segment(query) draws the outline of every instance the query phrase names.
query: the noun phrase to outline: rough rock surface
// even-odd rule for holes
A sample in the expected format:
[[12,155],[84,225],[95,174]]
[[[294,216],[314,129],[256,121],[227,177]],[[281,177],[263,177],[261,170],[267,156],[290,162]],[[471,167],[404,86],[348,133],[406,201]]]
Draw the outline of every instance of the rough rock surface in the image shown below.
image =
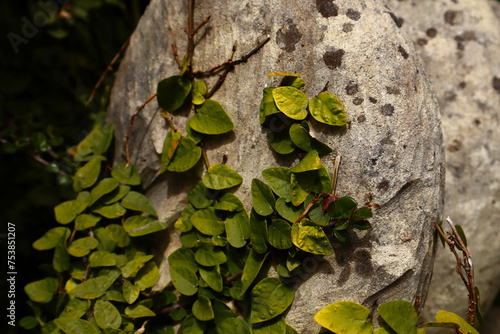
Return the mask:
[[[402,28],[408,31],[432,81],[440,106],[446,154],[445,215],[451,216],[454,222],[462,225],[468,238],[469,249],[473,257],[477,284],[481,292],[481,304],[484,312],[490,307],[500,287],[500,241],[498,234],[500,219],[500,26],[487,0],[435,1],[405,1],[387,0],[387,4],[404,23]],[[437,255],[425,315],[428,319],[432,319],[438,310],[443,309],[465,316],[467,305],[467,292],[456,272],[454,256],[446,250],[440,250]]]
[[499,2],[496,0],[489,0],[490,4],[491,5],[496,16],[500,19],[500,2]]
[[[220,162],[223,152],[229,155],[228,164],[243,176],[244,182],[236,192],[250,210],[251,204],[249,190],[252,178],[261,178],[262,169],[278,165],[291,166],[298,161],[273,155],[257,118],[263,88],[279,81],[265,76],[272,71],[287,70],[300,72],[307,85],[305,91],[310,98],[319,93],[329,80],[328,90],[344,100],[349,126],[338,130],[312,123],[318,138],[333,147],[343,158],[337,190],[338,194],[352,196],[362,204],[369,200],[380,205],[372,221],[373,229],[355,234],[351,246],[335,245],[335,254],[322,261],[311,257],[305,265],[308,274],[297,281],[296,297],[286,320],[301,333],[317,333],[319,328],[312,318],[314,314],[328,304],[342,300],[351,300],[372,307],[373,303],[403,298],[412,301],[417,296],[425,297],[434,255],[433,220],[442,218],[444,160],[439,112],[428,81],[411,43],[407,41],[392,13],[378,0],[249,1],[206,0],[196,5],[195,22],[212,15],[209,31],[196,49],[194,68],[206,69],[229,59],[234,42],[238,42],[238,55],[252,49],[263,35],[270,35],[271,41],[245,64],[237,67],[214,97],[225,107],[235,123],[234,133],[210,141],[206,146],[211,163]],[[175,42],[180,50],[185,50],[186,1],[153,0],[141,20],[121,65],[112,94],[109,116],[116,128],[116,161],[123,161],[123,142],[130,117],[138,106],[155,92],[158,81],[179,72],[170,45]],[[155,100],[142,111],[133,128],[130,145],[132,160],[138,167],[147,185],[147,191],[162,219],[173,223],[186,203],[185,193],[199,178],[203,167],[186,175],[167,174],[158,177],[160,155],[163,141],[169,129],[157,111]],[[162,289],[169,281],[166,255],[177,247],[177,235],[159,237],[162,277],[156,288]],[[174,121],[180,129],[186,122],[188,111],[175,116]],[[322,159],[326,167],[333,171],[333,154]]]

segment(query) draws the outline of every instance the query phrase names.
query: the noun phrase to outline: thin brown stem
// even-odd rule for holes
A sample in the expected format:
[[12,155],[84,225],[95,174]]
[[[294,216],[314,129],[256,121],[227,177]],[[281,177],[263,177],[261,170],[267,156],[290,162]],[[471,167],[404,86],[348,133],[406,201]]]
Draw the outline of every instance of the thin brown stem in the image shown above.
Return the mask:
[[211,16],[208,16],[204,21],[200,23],[200,25],[196,28],[194,29],[193,33],[193,37],[197,34],[199,30],[209,22],[211,18]]
[[202,154],[207,171],[208,171],[209,167],[210,169],[210,164],[207,153],[206,154],[206,150],[203,144],[203,141],[201,144],[201,148]]
[[164,109],[160,109],[162,110],[161,114],[163,118],[164,117],[172,130],[175,132],[177,132],[178,131],[174,123],[173,122],[172,116],[166,111]]
[[102,74],[98,81],[94,87],[92,92],[88,100],[87,101],[87,105],[91,103],[95,95],[97,90],[108,73],[110,71],[111,71],[114,65],[129,43],[132,36],[131,34],[123,44],[118,52],[114,57]]
[[[17,151],[23,152],[25,154],[29,156],[29,157],[45,166],[51,165],[50,164],[50,162],[46,160],[39,155],[37,154],[33,154],[27,151],[22,148],[16,147]],[[3,138],[0,138],[0,143],[6,144],[8,141]],[[64,175],[68,175],[67,173],[61,170],[57,174]],[[51,152],[47,152],[52,156],[50,157],[55,156],[59,158],[54,152],[50,151]]]
[[131,129],[134,123],[135,119],[139,114],[145,107],[147,104],[155,98],[157,94],[155,93],[145,101],[142,105],[138,107],[136,112],[131,116],[126,134],[125,139],[125,147],[126,155],[127,167],[130,162],[129,145],[129,141]]
[[176,44],[172,44],[172,48],[174,57],[177,63],[180,70],[182,69],[182,65],[181,61],[179,57],[178,50]]
[[299,224],[300,222],[305,216],[309,211],[312,206],[314,205],[321,195],[319,194],[315,196],[308,205],[306,209],[304,211],[299,217],[296,221],[296,224]]
[[[469,324],[474,325],[475,321],[475,315],[477,307],[477,298],[474,287],[474,270],[471,256],[464,242],[460,236],[452,220],[448,216],[447,221],[451,228],[453,233],[448,232],[445,234],[441,226],[434,220],[434,224],[438,232],[448,245],[450,250],[454,255],[456,259],[456,271],[459,275],[467,289],[469,297],[469,306],[467,314]],[[460,257],[455,248],[455,244],[457,244],[462,252],[462,260]]]
[[256,47],[246,54],[240,58],[236,60],[229,60],[208,70],[204,71],[198,71],[192,74],[195,77],[204,77],[213,75],[224,69],[228,67],[233,67],[237,65],[248,61],[249,58],[260,50],[270,39],[268,36],[264,41],[260,42]]
[[188,73],[192,73],[192,63],[194,52],[195,45],[194,40],[194,14],[195,0],[188,0],[188,45],[187,49],[188,61]]
[[333,173],[332,180],[331,193],[334,197],[335,196],[337,183],[338,175],[338,171],[340,166],[341,160],[341,156],[342,155],[338,154],[335,159],[334,171]]
[[227,284],[228,283],[231,283],[235,281],[241,277],[243,273],[243,271],[240,271],[240,272],[231,276],[226,279]]

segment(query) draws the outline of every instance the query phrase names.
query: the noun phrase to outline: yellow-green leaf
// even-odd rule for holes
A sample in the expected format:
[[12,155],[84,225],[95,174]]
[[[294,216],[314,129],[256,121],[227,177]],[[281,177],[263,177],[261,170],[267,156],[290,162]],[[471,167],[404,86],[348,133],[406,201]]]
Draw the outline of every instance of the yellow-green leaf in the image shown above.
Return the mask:
[[366,307],[350,301],[342,301],[327,306],[319,311],[313,318],[322,326],[333,332],[340,334],[371,334],[373,331],[373,324],[370,319],[370,312]]
[[302,120],[306,118],[308,113],[306,109],[309,102],[307,96],[303,92],[298,89],[294,87],[288,86],[274,88],[272,92],[274,100],[278,109],[282,112],[287,116],[293,119],[298,120]]

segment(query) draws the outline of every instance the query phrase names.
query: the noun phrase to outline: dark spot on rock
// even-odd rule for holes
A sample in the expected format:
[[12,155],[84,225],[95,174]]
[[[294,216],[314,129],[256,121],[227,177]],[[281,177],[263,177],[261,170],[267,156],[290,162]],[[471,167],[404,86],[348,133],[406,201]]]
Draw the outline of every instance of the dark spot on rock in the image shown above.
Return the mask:
[[400,91],[397,87],[393,87],[387,86],[385,87],[388,94],[397,95],[401,94],[400,93]]
[[463,13],[460,11],[449,10],[445,12],[444,17],[445,22],[451,25],[456,25],[462,23],[463,19]]
[[363,103],[364,99],[359,97],[355,97],[357,98],[353,99],[353,101],[352,101],[354,105],[361,105]]
[[342,59],[345,53],[344,50],[340,49],[341,50],[333,51],[328,51],[323,55],[323,59],[326,65],[332,70],[338,68],[342,65]]
[[276,41],[279,47],[284,50],[288,52],[292,52],[296,50],[295,44],[299,42],[299,41],[303,35],[301,34],[293,20],[289,19],[283,27],[277,31],[276,36]]
[[455,139],[447,148],[449,152],[456,152],[460,150],[462,146],[462,142],[456,139]]
[[338,16],[338,6],[332,2],[335,0],[316,0],[316,5],[319,12],[320,12],[322,16],[326,18],[334,16]]
[[347,94],[349,95],[353,95],[357,93],[358,91],[358,84],[355,84],[351,81],[345,88]]
[[427,45],[428,41],[424,38],[419,38],[416,43],[420,46],[424,46]]
[[464,82],[460,82],[459,84],[459,88],[462,89],[464,89],[466,87],[466,83]]
[[366,118],[364,115],[361,115],[357,117],[357,121],[360,123],[361,123],[365,122]]
[[347,129],[351,129],[352,121],[347,121]]
[[394,112],[394,107],[390,104],[385,104],[381,109],[381,113],[386,116],[392,116]]
[[383,139],[380,143],[382,145],[394,145],[394,141],[391,139],[392,135],[390,133],[388,136]]
[[495,76],[493,79],[493,87],[499,94],[500,92],[500,78]]
[[457,94],[453,93],[455,92],[447,91],[444,96],[445,101],[450,102],[455,101],[457,97]]
[[403,149],[406,149],[407,147],[407,145],[405,143],[403,146]]
[[466,49],[465,48],[464,43],[470,41],[477,40],[475,32],[471,31],[467,31],[459,35],[455,36],[455,38],[454,38],[457,43],[457,49],[462,50]]
[[426,34],[428,37],[433,38],[437,35],[437,30],[434,28],[429,28],[428,30],[427,28]]
[[377,99],[373,98],[374,97],[369,97],[369,101],[374,104],[376,104],[378,102]]
[[479,119],[475,119],[474,122],[475,125],[478,126],[482,123],[481,122]]
[[351,8],[349,8],[346,14],[346,16],[352,20],[357,21],[359,20],[361,16],[360,12],[357,11]]
[[351,23],[345,23],[344,25],[343,23],[342,31],[346,33],[351,32],[353,30],[353,26],[355,26]]
[[385,12],[389,14],[395,23],[398,28],[401,28],[403,26],[404,20],[403,18],[399,18],[392,12]]
[[404,59],[408,59],[409,57],[409,55],[405,49],[400,45],[399,44],[398,50],[403,57]]
[[371,159],[372,165],[375,166],[378,160],[377,158],[373,158],[375,159]]
[[488,106],[487,105],[486,103],[479,101],[477,101],[477,104],[479,108],[483,111],[486,111]]
[[377,185],[377,189],[385,192],[386,191],[388,190],[390,185],[389,183],[390,182],[385,179],[384,179]]

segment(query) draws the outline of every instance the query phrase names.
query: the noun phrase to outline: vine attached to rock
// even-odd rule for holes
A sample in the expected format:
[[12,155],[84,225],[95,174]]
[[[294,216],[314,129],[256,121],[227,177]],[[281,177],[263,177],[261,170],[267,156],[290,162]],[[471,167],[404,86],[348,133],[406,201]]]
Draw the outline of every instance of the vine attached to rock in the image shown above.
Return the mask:
[[[174,333],[177,326],[183,334],[207,333],[216,334],[274,333],[285,334],[298,333],[285,321],[285,314],[295,298],[293,283],[301,277],[305,260],[312,256],[328,256],[334,253],[330,240],[349,242],[352,229],[365,230],[370,228],[371,208],[359,206],[352,197],[336,195],[336,181],[341,158],[337,155],[332,177],[319,158],[333,150],[310,134],[310,118],[330,126],[345,126],[346,118],[342,102],[326,88],[310,100],[301,89],[306,84],[296,72],[272,72],[269,76],[283,78],[279,86],[264,88],[260,111],[260,123],[267,130],[270,147],[279,154],[297,154],[299,161],[292,167],[272,167],[262,171],[262,179],[253,179],[251,183],[252,209],[248,214],[242,202],[233,192],[244,180],[227,162],[210,165],[204,151],[204,136],[226,134],[235,126],[222,105],[211,98],[234,66],[245,62],[270,39],[265,40],[240,59],[228,61],[207,71],[193,71],[194,35],[208,22],[209,17],[194,29],[193,20],[194,1],[189,1],[188,50],[183,60],[179,61],[180,73],[160,81],[156,93],[143,104],[131,118],[125,140],[126,161],[113,167],[108,165],[106,155],[113,137],[113,125],[97,126],[76,148],[74,160],[81,165],[73,177],[75,199],[61,203],[54,210],[56,220],[61,226],[51,228],[32,245],[39,251],[53,250],[52,264],[43,265],[48,273],[46,278],[30,283],[25,288],[35,315],[21,319],[21,326],[28,329],[40,326],[43,333]],[[168,257],[172,285],[156,295],[150,292],[159,277],[159,271],[148,248],[151,235],[168,227],[158,218],[155,208],[140,189],[141,177],[130,160],[128,143],[134,120],[146,104],[155,99],[171,129],[166,136],[161,157],[161,170],[180,173],[190,170],[204,157],[206,173],[187,194],[188,203],[175,223],[182,245]],[[315,319],[324,328],[337,333],[423,333],[427,327],[451,327],[458,333],[478,333],[458,316],[448,312],[438,313],[436,321],[417,326],[419,315],[414,306],[406,301],[392,301],[378,306],[378,312],[388,326],[374,330],[371,311],[358,303],[344,301],[327,306],[316,314]],[[175,126],[170,114],[188,106],[195,109],[183,132]],[[220,78],[209,91],[200,77],[221,73]],[[268,276],[271,265],[276,274]]]

